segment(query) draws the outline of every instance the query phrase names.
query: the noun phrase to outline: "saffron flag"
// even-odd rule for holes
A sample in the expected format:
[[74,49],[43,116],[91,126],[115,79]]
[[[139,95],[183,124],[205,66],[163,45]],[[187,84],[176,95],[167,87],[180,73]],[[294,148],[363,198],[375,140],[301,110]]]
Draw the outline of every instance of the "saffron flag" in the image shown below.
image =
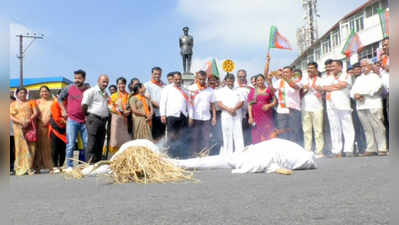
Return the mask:
[[380,17],[380,22],[384,38],[389,36],[389,10],[378,9],[379,19]]
[[345,54],[348,58],[354,53],[358,52],[363,47],[359,37],[358,34],[352,31],[352,32],[349,36],[342,50],[342,54]]
[[217,66],[216,60],[214,59],[211,60],[213,61],[208,61],[207,64],[206,64],[204,69],[208,77],[208,78],[212,76],[212,75],[218,77],[219,77],[220,74],[219,73]]
[[287,39],[281,35],[278,31],[277,27],[273,26],[272,26],[270,30],[269,43],[269,50],[270,48],[274,48],[283,49],[292,50],[291,46]]

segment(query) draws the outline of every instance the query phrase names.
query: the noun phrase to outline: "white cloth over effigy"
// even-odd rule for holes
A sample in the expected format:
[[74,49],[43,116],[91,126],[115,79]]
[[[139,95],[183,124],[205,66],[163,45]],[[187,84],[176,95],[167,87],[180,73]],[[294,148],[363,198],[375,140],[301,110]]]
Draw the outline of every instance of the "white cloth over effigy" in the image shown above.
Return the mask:
[[[237,152],[227,155],[221,155],[181,160],[166,158],[164,158],[177,166],[188,169],[212,169],[231,168],[233,173],[239,173],[274,172],[278,169],[288,169],[292,170],[303,169],[311,169],[316,168],[314,153],[305,151],[302,147],[293,142],[283,139],[275,138],[273,139],[256,144],[247,146],[245,151],[241,152]],[[119,150],[115,153],[111,159],[111,161],[118,155],[122,153],[130,147],[139,146],[145,147],[156,153],[160,153],[159,147],[150,141],[141,139],[130,141],[122,145]],[[92,165],[82,170],[82,174],[85,176],[92,176],[112,173],[112,172],[108,165],[103,165],[94,170]]]
[[241,152],[233,153],[229,155],[222,155],[197,158],[182,160],[172,160],[176,165],[188,169],[206,169],[227,168],[231,168],[233,173],[248,173],[265,172],[269,173],[274,172],[278,169],[288,169],[292,170],[303,169],[311,169],[316,168],[314,153],[305,151],[302,147],[295,143],[284,139],[275,138],[253,145],[247,146],[245,151]]

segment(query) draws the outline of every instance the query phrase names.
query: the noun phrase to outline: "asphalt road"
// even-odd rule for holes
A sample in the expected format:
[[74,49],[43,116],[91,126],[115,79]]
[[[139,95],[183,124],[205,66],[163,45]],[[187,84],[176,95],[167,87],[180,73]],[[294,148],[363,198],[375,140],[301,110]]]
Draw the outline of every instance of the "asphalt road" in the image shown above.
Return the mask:
[[10,197],[9,212],[11,224],[26,225],[36,224],[41,225],[96,225],[171,224],[175,225],[182,224],[230,225],[234,224],[301,225],[371,225],[388,224],[390,213],[389,194],[390,180],[388,175],[389,157],[371,157],[367,158],[318,159],[318,170],[296,171],[290,176],[271,174],[231,174],[230,170],[209,170],[197,172],[195,176],[201,183],[157,184],[126,184],[122,185],[110,184],[103,178],[86,178],[82,180],[67,180],[61,175],[52,175],[44,174],[22,177],[10,177]]

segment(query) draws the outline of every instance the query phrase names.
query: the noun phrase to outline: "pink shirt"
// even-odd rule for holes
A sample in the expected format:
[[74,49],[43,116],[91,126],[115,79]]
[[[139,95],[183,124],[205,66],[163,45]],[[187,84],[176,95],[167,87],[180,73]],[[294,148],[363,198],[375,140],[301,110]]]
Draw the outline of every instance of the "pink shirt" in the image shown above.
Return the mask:
[[66,109],[68,117],[68,118],[73,120],[79,123],[84,123],[85,121],[85,116],[83,112],[81,104],[83,96],[83,94],[86,89],[81,90],[77,87],[75,85],[71,85],[63,90],[60,95],[59,97],[59,101],[65,102],[66,100]]

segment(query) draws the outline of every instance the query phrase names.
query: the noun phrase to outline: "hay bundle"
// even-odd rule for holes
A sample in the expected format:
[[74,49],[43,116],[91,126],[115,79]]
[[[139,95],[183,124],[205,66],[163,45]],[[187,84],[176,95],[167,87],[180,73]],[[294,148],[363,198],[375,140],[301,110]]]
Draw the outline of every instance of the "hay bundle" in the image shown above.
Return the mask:
[[82,179],[84,176],[81,171],[89,165],[87,164],[84,164],[77,166],[74,168],[69,172],[65,172],[64,171],[65,177],[69,178],[78,179]]
[[142,183],[158,183],[175,182],[187,180],[192,180],[193,174],[168,162],[164,157],[144,147],[138,146],[134,146],[127,149],[111,161],[110,166],[112,173],[112,177],[115,183],[127,183],[131,182]]

